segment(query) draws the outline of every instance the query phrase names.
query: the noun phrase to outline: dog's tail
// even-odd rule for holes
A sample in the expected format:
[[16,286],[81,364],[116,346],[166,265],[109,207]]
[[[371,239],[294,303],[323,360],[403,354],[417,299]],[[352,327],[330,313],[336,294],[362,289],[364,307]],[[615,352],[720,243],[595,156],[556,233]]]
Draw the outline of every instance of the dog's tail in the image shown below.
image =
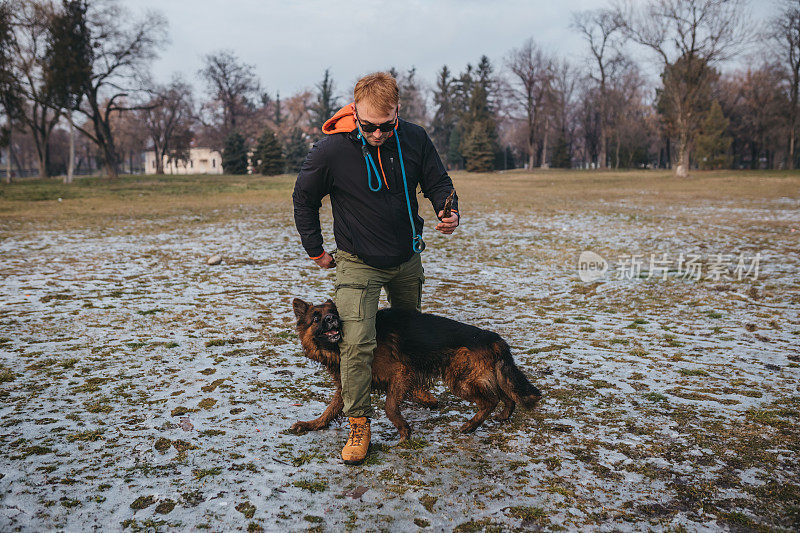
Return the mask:
[[492,347],[497,356],[495,364],[495,372],[497,381],[501,389],[512,399],[526,408],[533,408],[541,397],[541,393],[527,378],[514,363],[508,344],[502,339],[493,343]]

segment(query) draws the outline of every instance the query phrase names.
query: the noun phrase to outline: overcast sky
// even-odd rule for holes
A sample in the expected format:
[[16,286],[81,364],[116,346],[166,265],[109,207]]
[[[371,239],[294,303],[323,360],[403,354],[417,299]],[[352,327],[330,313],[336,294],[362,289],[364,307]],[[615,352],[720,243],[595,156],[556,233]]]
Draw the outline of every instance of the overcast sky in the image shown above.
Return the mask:
[[[569,26],[572,12],[606,6],[609,2],[585,0],[376,0],[369,1],[341,0],[122,0],[135,13],[140,15],[147,9],[160,10],[168,20],[171,40],[152,69],[156,80],[166,82],[174,72],[181,72],[197,85],[196,72],[201,67],[203,55],[222,49],[231,49],[242,61],[254,65],[264,89],[273,95],[277,91],[286,96],[318,83],[325,69],[330,67],[339,95],[349,95],[355,82],[361,75],[393,66],[400,70],[416,66],[419,77],[432,85],[439,69],[445,64],[456,74],[485,53],[498,68],[507,52],[531,38],[546,49],[579,64],[584,61],[586,45]],[[757,18],[774,9],[774,0],[752,0],[751,5]]]

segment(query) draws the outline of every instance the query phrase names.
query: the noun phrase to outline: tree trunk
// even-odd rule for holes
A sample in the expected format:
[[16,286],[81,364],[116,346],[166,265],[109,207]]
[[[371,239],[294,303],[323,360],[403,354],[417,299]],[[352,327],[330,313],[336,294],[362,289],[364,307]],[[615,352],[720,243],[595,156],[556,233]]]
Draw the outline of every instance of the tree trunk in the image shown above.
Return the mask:
[[679,178],[689,178],[689,152],[687,143],[683,142],[679,145],[678,154],[678,159],[675,168],[675,176]]
[[47,165],[47,150],[46,146],[45,146],[38,150],[37,149],[38,165],[38,171],[39,169],[38,178],[48,178]]
[[606,168],[607,164],[607,133],[606,135],[605,127],[601,125],[598,161],[598,168],[602,169]]
[[689,174],[690,156],[689,151],[690,145],[689,141],[690,135],[688,124],[684,121],[681,125],[682,126],[679,130],[678,147],[678,154],[675,169],[675,176],[681,178],[687,178]]
[[529,111],[528,120],[528,136],[527,141],[529,158],[528,156],[528,170],[533,170],[535,165],[535,154],[536,150],[535,135],[536,120],[535,116],[531,116]]
[[547,156],[549,136],[549,125],[547,121],[545,123],[545,129],[542,147],[542,154],[540,163],[540,167],[544,169],[544,168],[548,168],[547,161]]
[[528,170],[533,170],[535,163],[535,151],[536,153],[535,144],[529,140],[528,145],[528,150],[529,154],[528,161]]
[[70,116],[69,151],[69,157],[68,162],[67,173],[64,180],[65,183],[69,184],[73,182],[75,156],[74,127]]
[[9,119],[9,131],[7,152],[6,169],[6,178],[5,180],[7,184],[12,184],[12,177],[11,170],[12,164],[11,159],[12,161],[13,131],[11,122]]
[[104,167],[107,177],[112,180],[118,177],[118,171],[116,163],[116,155],[110,154],[108,149],[104,146]]
[[666,168],[668,169],[672,169],[672,159],[671,140],[669,136],[666,139],[666,147],[665,145],[666,153]]
[[156,174],[160,175],[164,175],[163,151],[158,149],[158,145],[154,142],[154,152],[156,167]]
[[113,111],[110,106],[110,103],[106,105],[105,114],[101,113],[97,98],[97,89],[96,87],[85,96],[91,111],[82,111],[92,122],[92,127],[95,135],[85,132],[94,142],[100,150],[104,159],[103,166],[107,177],[112,180],[118,176],[117,159],[110,123],[110,113]]
[[111,137],[109,129],[105,123],[101,125],[104,134],[102,146],[104,161],[104,167],[107,177],[112,180],[118,177],[117,159],[115,150],[113,144],[113,140]]
[[787,163],[787,168],[792,171],[795,167],[795,147],[796,137],[795,128],[794,124],[792,124],[790,133],[788,154]]

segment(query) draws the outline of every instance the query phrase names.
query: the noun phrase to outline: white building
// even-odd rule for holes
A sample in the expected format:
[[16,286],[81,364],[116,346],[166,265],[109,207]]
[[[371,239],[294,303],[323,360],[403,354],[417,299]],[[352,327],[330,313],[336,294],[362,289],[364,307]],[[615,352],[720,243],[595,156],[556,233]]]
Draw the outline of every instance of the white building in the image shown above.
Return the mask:
[[[207,148],[190,148],[188,161],[175,161],[169,162],[166,155],[163,159],[164,174],[222,174],[221,152]],[[145,154],[145,174],[156,174],[156,160],[154,151],[147,151]]]

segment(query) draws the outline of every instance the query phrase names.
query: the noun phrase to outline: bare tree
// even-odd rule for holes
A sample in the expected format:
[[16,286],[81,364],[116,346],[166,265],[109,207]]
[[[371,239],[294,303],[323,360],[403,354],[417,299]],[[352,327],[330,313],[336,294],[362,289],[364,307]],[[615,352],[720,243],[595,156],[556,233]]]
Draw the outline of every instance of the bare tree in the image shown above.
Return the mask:
[[397,77],[400,94],[402,117],[410,122],[424,126],[428,126],[428,114],[426,102],[423,94],[424,86],[416,76],[416,68],[412,67],[405,72]]
[[191,87],[177,76],[169,85],[157,87],[153,90],[154,96],[147,106],[137,113],[146,130],[153,149],[155,153],[156,174],[164,174],[164,156],[174,159],[174,154],[178,154],[186,151],[186,147],[182,146],[188,138],[193,114],[193,107]]
[[91,36],[94,53],[90,85],[78,110],[89,121],[81,125],[75,124],[76,128],[91,139],[97,145],[103,160],[103,166],[110,179],[118,175],[119,156],[116,149],[112,125],[113,115],[141,108],[133,103],[142,95],[143,80],[146,76],[146,66],[157,56],[157,51],[166,41],[166,21],[159,12],[149,11],[137,20],[115,0],[95,0],[90,4],[87,13],[87,23]]
[[678,155],[675,170],[676,177],[688,177],[691,150],[702,116],[702,110],[698,105],[703,96],[702,90],[707,82],[706,75],[712,71],[714,65],[736,55],[748,40],[748,15],[744,0],[650,0],[645,4],[631,0],[626,0],[617,6],[616,13],[624,23],[625,36],[652,51],[662,64],[665,75],[670,76],[678,90],[670,91],[671,104],[674,113]]
[[784,71],[788,83],[790,104],[788,112],[789,125],[788,130],[787,165],[790,170],[795,168],[796,141],[798,122],[798,92],[800,88],[800,0],[781,0],[782,12],[771,21],[770,46],[776,45],[780,53],[778,61]]
[[642,162],[648,158],[648,150],[653,133],[649,126],[651,122],[652,108],[649,102],[645,102],[645,96],[646,89],[652,90],[645,83],[638,71],[632,64],[628,65],[609,86],[606,97],[608,117],[608,136],[613,154],[609,154],[609,159],[613,159],[614,168],[618,170],[619,166],[631,167],[637,162]]
[[572,145],[571,140],[574,136],[575,124],[574,100],[576,85],[579,78],[573,66],[567,60],[555,60],[553,66],[553,72],[549,102],[549,113],[553,118],[553,128],[556,139],[556,153],[565,159],[553,165],[559,167],[571,167]]
[[789,105],[788,99],[780,86],[781,75],[773,65],[765,65],[758,69],[745,72],[739,78],[739,92],[743,109],[743,123],[746,141],[750,149],[750,168],[774,168],[775,147],[780,146],[779,139],[785,139],[786,110]]
[[0,131],[0,145],[6,146],[6,183],[11,183],[12,179],[11,165],[13,152],[12,148],[13,124],[23,111],[22,102],[22,91],[14,69],[13,60],[15,53],[15,37],[13,29],[13,15],[12,6],[7,2],[1,2],[0,7],[0,112],[5,115],[6,123]]
[[248,115],[253,108],[252,101],[260,96],[260,85],[253,65],[242,63],[231,50],[221,50],[204,56],[204,67],[199,71],[199,75],[205,80],[208,92],[211,99],[206,108],[211,115],[211,121],[218,124],[220,136],[219,141],[225,138],[239,127],[242,119]]
[[535,160],[546,96],[551,84],[553,60],[531,39],[527,39],[520,48],[512,50],[505,60],[506,67],[511,74],[507,90],[508,97],[512,104],[512,110],[521,113],[521,119],[525,125],[528,162],[528,168],[532,169],[535,165]]
[[589,45],[592,58],[597,67],[590,69],[590,77],[597,83],[599,90],[599,149],[598,164],[599,168],[606,168],[607,164],[608,134],[608,83],[615,78],[617,73],[625,62],[620,51],[623,23],[619,16],[613,11],[608,9],[599,9],[574,13],[571,26],[580,32]]
[[39,173],[39,177],[44,178],[48,176],[49,152],[49,137],[62,116],[63,110],[54,104],[51,97],[52,88],[47,81],[47,48],[49,32],[49,23],[55,13],[55,6],[50,2],[20,0],[10,3],[14,16],[12,20],[13,36],[11,42],[15,59],[13,66],[13,77],[17,80],[24,103],[23,112],[18,115],[19,121],[31,132],[37,154]]

